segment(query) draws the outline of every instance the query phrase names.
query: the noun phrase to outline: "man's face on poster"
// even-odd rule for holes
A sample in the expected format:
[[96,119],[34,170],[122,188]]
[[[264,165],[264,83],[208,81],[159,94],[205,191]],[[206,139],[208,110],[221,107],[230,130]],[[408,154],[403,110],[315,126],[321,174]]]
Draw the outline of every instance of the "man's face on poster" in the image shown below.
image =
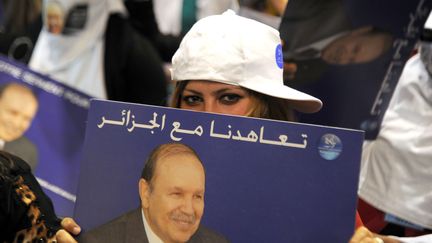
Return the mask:
[[171,242],[184,242],[188,241],[198,228],[203,214],[204,208],[205,174],[203,166],[196,156],[190,153],[178,153],[159,158],[152,181],[148,183],[143,179],[140,180],[140,193],[142,204],[148,223],[152,229],[159,238],[166,243]]
[[325,48],[322,52],[322,59],[328,63],[340,65],[352,64],[367,63],[377,58],[390,48],[392,41],[391,35],[385,32],[373,32],[371,27],[362,27],[345,36],[338,38],[327,46]]
[[31,91],[24,87],[17,85],[13,85],[6,87],[3,93],[0,97],[0,138],[7,142],[14,140],[22,136],[29,127],[37,111],[38,103],[36,99],[31,92]]
[[51,2],[47,5],[46,10],[46,25],[49,32],[53,34],[61,34],[63,29],[64,21],[64,15],[63,11],[58,3],[54,2]]

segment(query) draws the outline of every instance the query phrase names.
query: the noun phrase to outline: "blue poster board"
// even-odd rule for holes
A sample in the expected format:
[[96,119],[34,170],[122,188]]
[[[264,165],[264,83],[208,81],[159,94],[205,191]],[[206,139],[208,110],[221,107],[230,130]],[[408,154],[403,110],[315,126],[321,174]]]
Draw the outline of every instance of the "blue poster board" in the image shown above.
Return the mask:
[[194,148],[202,160],[206,171],[206,188],[204,216],[201,223],[223,234],[232,242],[347,242],[354,231],[358,178],[363,132],[353,130],[252,118],[205,113],[168,108],[109,101],[92,100],[88,117],[75,214],[75,218],[84,230],[92,229],[128,211],[139,207],[138,183],[144,163],[151,150],[158,145],[170,142],[181,142]]
[[60,216],[72,216],[76,197],[76,193],[79,175],[79,163],[81,159],[87,113],[90,102],[90,97],[82,93],[64,85],[46,76],[30,70],[27,66],[10,60],[0,55],[0,85],[14,82],[30,88],[37,98],[39,105],[38,109],[29,129],[23,135],[36,146],[37,154],[37,159],[38,163],[34,172],[39,182],[45,191],[52,200],[55,208],[56,213]]

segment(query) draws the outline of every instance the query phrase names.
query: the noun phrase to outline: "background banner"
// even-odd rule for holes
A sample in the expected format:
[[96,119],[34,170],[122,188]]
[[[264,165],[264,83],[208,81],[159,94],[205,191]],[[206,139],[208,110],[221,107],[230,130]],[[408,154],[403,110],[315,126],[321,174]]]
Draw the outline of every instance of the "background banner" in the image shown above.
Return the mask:
[[[19,144],[10,151],[25,159],[29,163],[35,165],[34,172],[39,182],[53,201],[56,212],[59,216],[72,216],[76,198],[75,194],[77,189],[79,169],[85,130],[85,125],[89,103],[89,97],[50,78],[33,71],[24,65],[0,56],[0,85],[14,83],[28,87],[32,90],[38,101],[38,110],[29,128],[19,140]],[[5,122],[3,116],[0,120],[0,126],[4,126]],[[34,147],[29,156],[28,146]],[[5,143],[4,150],[8,151],[8,142]],[[23,106],[21,110],[27,108]],[[5,107],[0,107],[3,111]]]
[[203,113],[176,109],[100,100],[92,100],[89,113],[76,207],[75,218],[86,231],[140,206],[138,184],[142,169],[150,151],[158,145],[170,142],[181,142],[194,148],[202,160],[206,171],[205,209],[202,224],[221,233],[233,242],[347,242],[354,231],[358,178],[363,132],[354,130],[225,115]]
[[290,0],[283,17],[279,28],[284,44],[283,48],[285,62],[290,63],[290,68],[286,69],[285,84],[320,98],[325,104],[320,112],[313,114],[304,114],[301,118],[301,122],[365,130],[365,139],[374,139],[378,132],[384,114],[406,61],[410,57],[432,7],[432,1],[424,0],[397,1],[391,0],[325,0]]

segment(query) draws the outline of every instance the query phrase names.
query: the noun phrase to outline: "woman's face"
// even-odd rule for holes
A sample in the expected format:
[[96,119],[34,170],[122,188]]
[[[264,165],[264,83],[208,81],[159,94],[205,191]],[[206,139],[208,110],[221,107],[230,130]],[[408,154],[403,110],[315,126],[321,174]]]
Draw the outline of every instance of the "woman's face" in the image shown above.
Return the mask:
[[181,95],[180,108],[190,110],[201,111],[244,116],[249,115],[254,104],[254,99],[251,93],[245,89],[240,87],[216,82],[196,80],[189,81]]

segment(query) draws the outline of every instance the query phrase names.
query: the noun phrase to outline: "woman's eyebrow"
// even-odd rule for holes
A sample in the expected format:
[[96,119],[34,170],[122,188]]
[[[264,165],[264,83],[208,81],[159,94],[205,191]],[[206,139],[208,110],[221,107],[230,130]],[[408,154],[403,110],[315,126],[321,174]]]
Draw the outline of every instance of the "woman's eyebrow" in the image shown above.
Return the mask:
[[185,88],[184,91],[187,91],[197,95],[202,95],[202,93],[198,91],[191,89]]
[[[232,91],[243,91],[244,89],[240,87],[231,87],[227,88],[223,88],[215,90],[211,92],[214,95],[221,95],[219,94],[227,92]],[[187,91],[196,95],[202,95],[202,92],[189,88],[185,88],[184,91]]]
[[220,95],[221,93],[230,92],[236,91],[237,92],[239,91],[244,92],[245,90],[243,88],[239,87],[232,87],[228,88],[224,88],[214,91],[213,94]]

